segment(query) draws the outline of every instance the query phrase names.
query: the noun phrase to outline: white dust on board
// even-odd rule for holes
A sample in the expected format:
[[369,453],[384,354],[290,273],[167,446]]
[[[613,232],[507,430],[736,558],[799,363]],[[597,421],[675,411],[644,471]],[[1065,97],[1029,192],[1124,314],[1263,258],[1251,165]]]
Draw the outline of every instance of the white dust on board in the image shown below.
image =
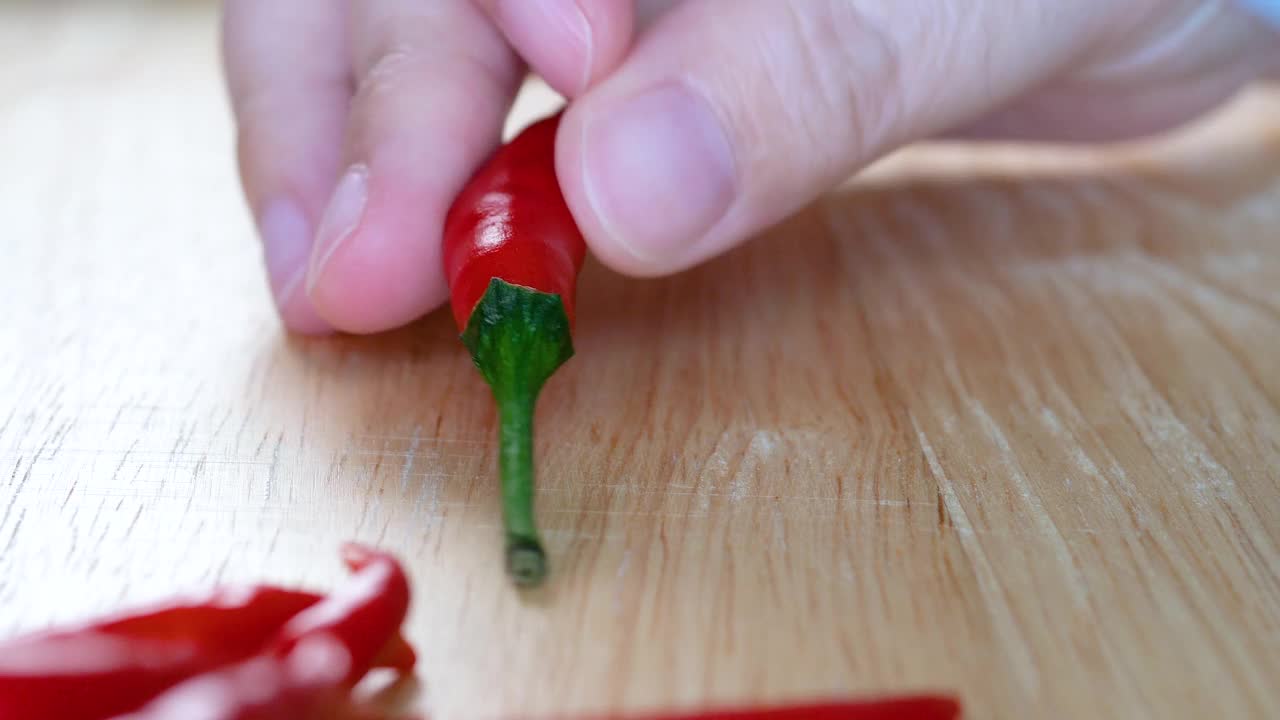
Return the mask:
[[[422,426],[416,426],[414,430],[401,474],[401,489],[403,495],[407,489],[411,478],[418,477],[420,489],[414,501],[412,514],[421,524],[422,531],[429,532],[441,515],[440,500],[441,484],[444,478],[440,475],[438,469],[441,463],[439,443],[429,442],[423,448],[421,441]],[[428,470],[415,476],[413,472],[420,450],[424,456],[422,463]]]
[[710,513],[711,498],[715,494],[714,489],[720,486],[721,482],[729,473],[729,465],[724,443],[725,439],[723,433],[711,453],[705,461],[697,481],[697,510],[699,514],[706,515]]
[[406,454],[400,477],[400,492],[403,496],[407,491],[409,482],[414,465],[416,454],[419,448],[421,441],[421,426],[419,425],[414,428],[409,447]]
[[760,463],[769,461],[779,443],[779,438],[777,432],[766,430],[758,430],[753,435],[729,487],[729,497],[732,502],[737,503],[748,497],[751,481],[756,475]]
[[738,504],[752,496],[752,483],[762,465],[772,460],[783,441],[782,433],[776,430],[758,429],[753,432],[740,456],[733,462],[738,453],[737,448],[741,447],[742,431],[725,430],[718,438],[711,453],[704,462],[697,481],[697,511],[702,514],[709,513],[713,496],[725,496],[733,504]]

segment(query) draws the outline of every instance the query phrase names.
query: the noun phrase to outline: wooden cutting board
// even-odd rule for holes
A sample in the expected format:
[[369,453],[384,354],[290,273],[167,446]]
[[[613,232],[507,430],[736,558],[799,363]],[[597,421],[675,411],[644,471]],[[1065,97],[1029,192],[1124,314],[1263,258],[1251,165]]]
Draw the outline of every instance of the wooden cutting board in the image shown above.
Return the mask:
[[[538,414],[539,508],[554,566],[551,584],[531,596],[516,595],[501,575],[492,403],[442,312],[383,336],[310,341],[284,336],[272,312],[255,239],[235,183],[231,130],[217,68],[215,7],[206,3],[77,3],[0,5],[0,219],[0,635],[228,580],[330,585],[343,577],[335,549],[346,538],[378,543],[405,558],[417,591],[408,630],[422,657],[419,679],[391,695],[442,720],[724,702],[781,701],[828,693],[956,689],[977,718],[1259,718],[1280,716],[1280,137],[1280,92],[1254,91],[1212,121],[1162,144],[1089,152],[935,146],[903,152],[733,254],[675,278],[636,282],[591,265],[583,279],[578,354],[547,387]],[[544,109],[546,91],[521,102],[513,127]]]

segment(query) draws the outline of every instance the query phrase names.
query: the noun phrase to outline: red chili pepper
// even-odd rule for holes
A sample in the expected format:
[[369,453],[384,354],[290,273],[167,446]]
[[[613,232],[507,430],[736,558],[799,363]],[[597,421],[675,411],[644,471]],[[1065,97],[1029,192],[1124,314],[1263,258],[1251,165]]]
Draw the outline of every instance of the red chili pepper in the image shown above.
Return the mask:
[[465,332],[477,307],[494,279],[560,297],[565,314],[573,325],[576,280],[585,258],[586,246],[560,190],[555,171],[554,144],[562,113],[557,113],[530,125],[494,154],[471,178],[454,201],[445,223],[443,257],[451,294],[451,305],[459,330]]
[[535,522],[532,427],[535,401],[545,381],[573,354],[574,290],[586,254],[585,244],[562,195],[555,173],[554,142],[561,115],[557,113],[528,127],[491,157],[460,192],[445,221],[443,257],[454,316],[474,362],[491,387],[500,411],[500,467],[508,572],[519,585],[536,585],[544,579],[548,567]]
[[[397,632],[408,605],[408,583],[401,568],[391,556],[348,545],[343,554],[355,573],[349,586],[323,599],[317,594],[271,587],[217,590],[207,595],[122,614],[77,627],[24,636],[0,645],[0,718],[56,718],[60,720],[102,720],[133,709],[185,686],[192,677],[214,681],[222,675],[235,676],[232,668],[250,664],[260,668],[264,662],[291,668],[289,693],[302,697],[310,687],[316,696],[343,695],[372,665],[406,671],[414,665],[413,651]],[[317,651],[328,647],[338,662],[316,669]],[[245,702],[253,701],[260,686],[245,685]],[[326,673],[335,675],[336,682],[315,684]],[[193,718],[201,715],[189,712],[171,717]]]

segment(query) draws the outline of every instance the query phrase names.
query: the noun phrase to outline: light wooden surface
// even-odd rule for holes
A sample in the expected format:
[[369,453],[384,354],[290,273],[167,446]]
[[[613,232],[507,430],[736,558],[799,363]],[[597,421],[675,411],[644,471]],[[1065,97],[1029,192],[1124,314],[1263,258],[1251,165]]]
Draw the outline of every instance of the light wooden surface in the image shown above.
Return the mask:
[[267,581],[328,587],[341,577],[336,544],[353,537],[395,549],[409,565],[417,593],[409,630],[422,658],[419,680],[398,697],[445,720],[723,702],[796,699],[829,692],[957,689],[976,718],[1269,718],[1280,714],[1280,93],[1253,93],[1209,125],[1157,147],[1091,154],[1005,149],[922,148],[897,157],[732,256],[668,281],[626,281],[592,266],[584,277],[577,357],[549,384],[539,410],[540,510],[555,573],[546,590],[521,598],[501,576],[492,405],[443,312],[385,337],[308,341],[283,337],[271,310],[255,241],[234,180],[231,133],[216,64],[213,8],[200,3],[0,5],[0,537],[0,636],[221,581]]

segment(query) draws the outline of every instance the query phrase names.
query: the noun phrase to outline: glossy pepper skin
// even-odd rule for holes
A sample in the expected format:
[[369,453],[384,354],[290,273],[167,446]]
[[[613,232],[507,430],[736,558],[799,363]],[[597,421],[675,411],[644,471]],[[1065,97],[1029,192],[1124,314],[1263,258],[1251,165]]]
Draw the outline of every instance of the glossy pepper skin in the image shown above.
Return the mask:
[[270,587],[219,589],[206,595],[141,609],[86,625],[21,637],[0,645],[0,717],[55,717],[64,720],[92,720],[127,710],[186,678],[255,653],[266,638],[290,618],[320,600],[320,595]]
[[360,711],[349,703],[348,691],[374,667],[388,666],[405,673],[416,664],[413,651],[396,637],[409,606],[409,582],[400,565],[391,555],[350,543],[343,548],[343,559],[354,574],[346,585],[288,620],[275,634],[262,651],[246,660],[185,680],[149,702],[144,707],[114,720],[190,720],[194,708],[199,708],[198,720],[270,720],[290,718],[305,720],[353,717]]
[[454,316],[474,363],[492,388],[500,413],[499,458],[508,573],[519,586],[536,586],[547,574],[546,559],[534,517],[533,427],[534,405],[544,382],[573,354],[572,331],[577,278],[585,258],[586,246],[565,202],[556,177],[554,143],[561,117],[559,113],[532,124],[497,152],[477,172],[458,195],[445,220],[443,257]]
[[465,332],[473,312],[494,278],[519,286],[559,296],[572,328],[574,319],[576,282],[585,258],[586,244],[565,202],[556,177],[554,143],[562,114],[558,113],[530,125],[499,150],[473,176],[455,200],[445,221],[443,256],[454,317],[460,331]]
[[408,611],[410,595],[408,579],[402,567],[391,555],[356,544],[347,544],[342,549],[343,560],[353,574],[345,585],[293,617],[280,629],[270,645],[270,653],[279,658],[288,657],[302,642],[319,637],[334,640],[340,643],[346,654],[349,667],[342,683],[351,687],[375,665],[394,668],[403,672],[411,671],[416,660],[412,649],[398,637],[398,631]]

